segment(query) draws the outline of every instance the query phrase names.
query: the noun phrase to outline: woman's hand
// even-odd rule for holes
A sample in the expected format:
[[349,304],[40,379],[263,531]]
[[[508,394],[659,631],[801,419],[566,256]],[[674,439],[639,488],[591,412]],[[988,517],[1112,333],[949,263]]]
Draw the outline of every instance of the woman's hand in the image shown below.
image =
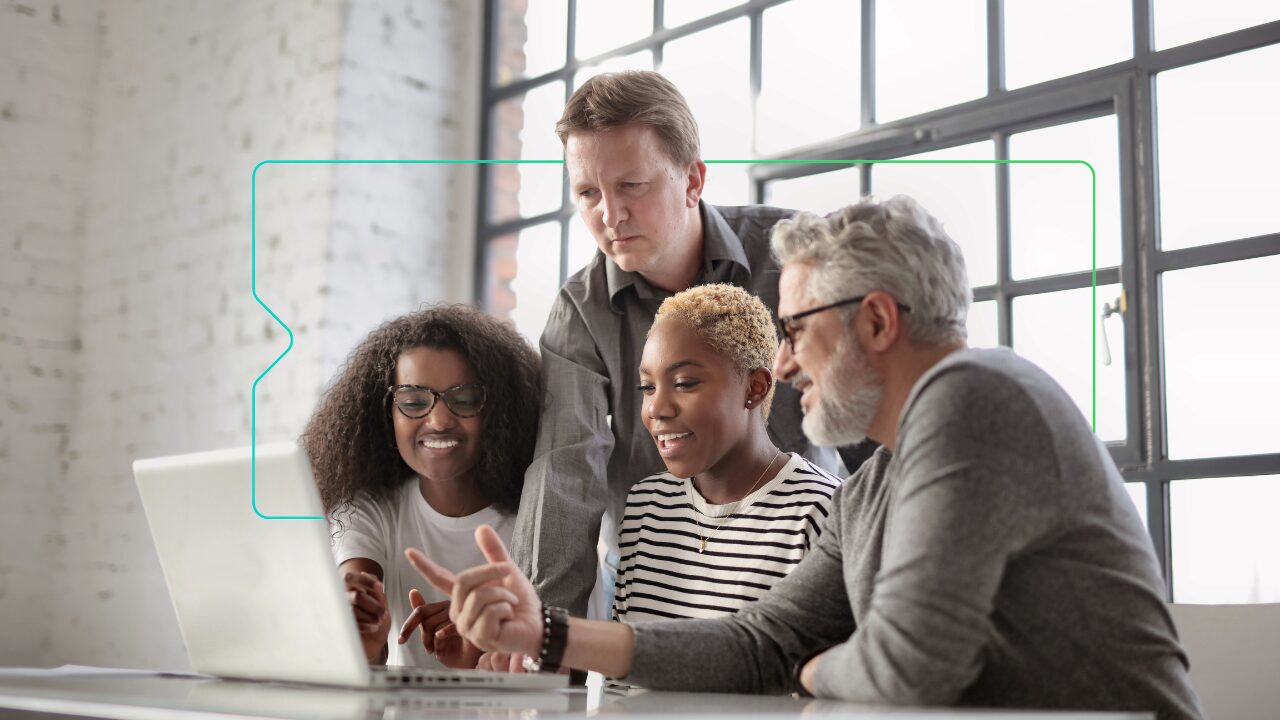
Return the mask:
[[489,563],[462,572],[456,575],[437,565],[416,549],[408,549],[405,554],[412,565],[429,583],[450,596],[450,604],[447,611],[459,634],[477,648],[484,651],[534,655],[541,653],[543,626],[541,603],[533,587],[511,560],[501,540],[491,527],[482,524],[475,532],[476,542]]
[[417,627],[421,626],[423,644],[428,653],[434,654],[446,667],[462,669],[474,669],[482,653],[458,634],[453,623],[449,618],[450,601],[446,600],[427,604],[420,590],[410,589],[409,598],[412,611],[401,628],[398,643],[403,644],[409,640]]
[[387,641],[391,623],[389,608],[386,598],[383,583],[372,573],[362,572],[346,572],[343,578],[349,601],[352,607],[362,645],[368,662],[373,663],[384,663],[386,659]]

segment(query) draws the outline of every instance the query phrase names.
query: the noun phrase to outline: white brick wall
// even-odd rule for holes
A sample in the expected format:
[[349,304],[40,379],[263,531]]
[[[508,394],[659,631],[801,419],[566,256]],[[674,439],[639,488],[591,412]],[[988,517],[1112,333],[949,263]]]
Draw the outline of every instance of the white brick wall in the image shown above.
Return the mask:
[[[416,308],[423,302],[468,301],[472,297],[475,167],[463,165],[338,165],[331,246],[337,261],[329,265],[330,329],[326,337],[325,366],[333,369],[376,323]],[[481,22],[481,4],[470,0],[437,0],[430,6],[387,0],[365,0],[350,5],[342,68],[336,157],[344,159],[465,159],[478,157],[478,106]]]
[[4,1],[0,3],[0,390],[0,611],[1,615],[0,666],[27,663],[49,656],[52,639],[50,570],[67,541],[55,521],[56,489],[65,483],[68,433],[75,396],[74,378],[78,346],[81,269],[80,247],[87,201],[87,166],[90,149],[91,103],[99,38],[99,3],[64,3],[56,12],[50,3]]
[[[68,546],[52,578],[57,607],[51,661],[136,666],[187,667],[187,661],[131,475],[130,464],[137,457],[247,444],[249,383],[286,344],[249,293],[249,178],[256,161],[274,157],[328,158],[332,149],[344,7],[338,2],[238,2],[115,0],[104,5],[100,74],[95,94],[88,219],[84,244],[81,379],[69,450],[70,467],[59,518]],[[333,176],[322,168],[269,183],[260,201],[259,287],[298,333],[315,332],[320,315],[318,304],[302,301],[321,284]],[[294,426],[307,408],[270,400],[316,384],[319,368],[298,362],[263,388],[258,425],[270,436]]]
[[[471,2],[348,3],[341,0],[115,0],[100,7],[63,2],[88,18],[79,32],[63,6],[65,29],[51,23],[54,3],[25,0],[33,16],[0,4],[5,67],[0,67],[0,110],[11,99],[52,105],[68,127],[44,131],[0,119],[5,164],[1,208],[20,207],[25,212],[0,218],[0,307],[10,308],[0,335],[0,451],[21,445],[23,457],[3,457],[5,496],[28,508],[0,554],[0,611],[27,606],[21,641],[6,639],[0,663],[185,667],[187,662],[129,469],[133,458],[248,444],[250,383],[287,346],[287,336],[250,296],[250,177],[257,161],[287,158],[472,156],[476,142],[474,115],[459,113],[478,85],[479,5]],[[377,321],[428,300],[469,298],[473,182],[429,166],[364,168],[323,165],[266,165],[257,173],[258,293],[295,332],[295,348],[258,386],[258,440],[297,436],[339,358]],[[42,173],[33,152],[9,171],[10,136],[28,144],[46,131],[60,179]],[[34,26],[41,21],[75,40],[39,40],[33,48],[8,43],[14,20]],[[14,63],[73,80],[50,91],[13,82]],[[13,233],[41,221],[50,240],[38,252],[13,246]],[[41,352],[12,341],[12,327],[51,334]],[[10,539],[36,538],[46,549],[31,556],[15,553]],[[79,391],[57,390],[73,374]]]

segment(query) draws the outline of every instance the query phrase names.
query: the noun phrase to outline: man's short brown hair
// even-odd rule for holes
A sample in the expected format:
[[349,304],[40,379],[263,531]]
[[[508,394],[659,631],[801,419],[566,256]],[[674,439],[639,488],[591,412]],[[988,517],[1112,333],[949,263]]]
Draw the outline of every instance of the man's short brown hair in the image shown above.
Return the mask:
[[670,159],[682,167],[701,159],[698,127],[684,97],[670,81],[657,72],[632,70],[597,75],[587,80],[570,98],[556,127],[556,134],[566,143],[570,134],[581,131],[598,132],[633,123],[648,125],[654,129]]

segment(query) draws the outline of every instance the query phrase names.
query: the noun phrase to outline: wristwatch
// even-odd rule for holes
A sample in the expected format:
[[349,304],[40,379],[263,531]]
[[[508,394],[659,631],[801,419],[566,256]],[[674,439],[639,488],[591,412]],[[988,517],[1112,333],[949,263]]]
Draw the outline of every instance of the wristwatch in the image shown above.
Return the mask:
[[528,672],[557,673],[560,669],[567,639],[569,614],[566,610],[543,604],[542,644],[539,654],[535,657],[526,655],[522,661],[523,668]]

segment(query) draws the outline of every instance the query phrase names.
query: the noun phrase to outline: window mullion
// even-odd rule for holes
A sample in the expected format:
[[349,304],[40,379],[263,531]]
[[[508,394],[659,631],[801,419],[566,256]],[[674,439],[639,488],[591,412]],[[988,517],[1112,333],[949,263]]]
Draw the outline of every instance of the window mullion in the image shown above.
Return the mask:
[[1005,90],[1005,53],[1004,30],[1004,0],[987,0],[988,80],[988,95],[995,95]]
[[[759,104],[762,87],[763,65],[763,10],[755,10],[749,14],[750,27],[749,50],[749,74],[751,119],[751,144],[753,156],[758,157],[759,153],[757,142],[759,135]],[[756,180],[753,184],[753,202],[763,203],[762,184]]]
[[[1160,279],[1154,263],[1158,244],[1158,197],[1155,140],[1154,77],[1146,70],[1138,69],[1133,80],[1132,133],[1133,188],[1134,240],[1131,246],[1135,261],[1133,271],[1137,285],[1133,316],[1138,326],[1142,412],[1141,419],[1143,429],[1141,459],[1148,468],[1160,464],[1166,456],[1164,405],[1165,388],[1162,366]],[[1164,574],[1166,597],[1172,599],[1172,547],[1168,477],[1158,473],[1154,480],[1148,480],[1148,523],[1157,557]]]
[[[1127,308],[1121,315],[1125,346],[1124,362],[1126,411],[1126,442],[1123,452],[1117,454],[1117,462],[1123,466],[1149,466],[1152,457],[1145,439],[1148,435],[1146,427],[1149,422],[1145,411],[1144,392],[1145,383],[1143,339],[1146,328],[1142,313],[1146,303],[1142,290],[1143,283],[1138,261],[1141,251],[1140,235],[1142,231],[1138,200],[1147,180],[1138,176],[1141,168],[1150,168],[1137,157],[1141,147],[1133,83],[1128,88],[1116,94],[1115,109],[1117,121],[1119,161],[1121,262],[1119,279]],[[1135,80],[1142,72],[1135,71]]]
[[1172,601],[1173,582],[1171,560],[1170,501],[1170,482],[1157,476],[1145,480],[1147,499],[1147,510],[1148,528],[1164,578],[1164,587],[1167,601]]
[[1001,346],[1012,347],[1012,298],[1008,292],[1011,276],[1011,209],[1010,186],[1009,144],[1009,136],[1007,132],[1000,131],[993,134],[996,163],[995,171],[996,187],[997,270],[996,289],[998,340]]
[[[494,105],[490,100],[498,44],[495,39],[499,0],[487,0],[484,4],[482,24],[483,40],[481,78],[482,86],[479,131],[479,149],[482,157],[488,157],[491,150],[492,140],[492,112]],[[475,237],[480,237],[480,230],[488,224],[492,197],[489,188],[492,167],[486,164],[479,164],[476,169],[477,193],[475,207]],[[480,240],[475,243],[473,251],[472,294],[478,306],[483,306],[488,292],[488,277],[486,261],[489,247],[486,241]]]
[[1152,7],[1153,0],[1132,0],[1133,24],[1133,39],[1134,57],[1143,59],[1150,54],[1153,44],[1153,37],[1154,33]]
[[[862,0],[860,29],[861,41],[861,125],[864,129],[875,122],[875,39],[874,34],[875,12],[875,0]],[[864,181],[864,187],[869,187]]]

